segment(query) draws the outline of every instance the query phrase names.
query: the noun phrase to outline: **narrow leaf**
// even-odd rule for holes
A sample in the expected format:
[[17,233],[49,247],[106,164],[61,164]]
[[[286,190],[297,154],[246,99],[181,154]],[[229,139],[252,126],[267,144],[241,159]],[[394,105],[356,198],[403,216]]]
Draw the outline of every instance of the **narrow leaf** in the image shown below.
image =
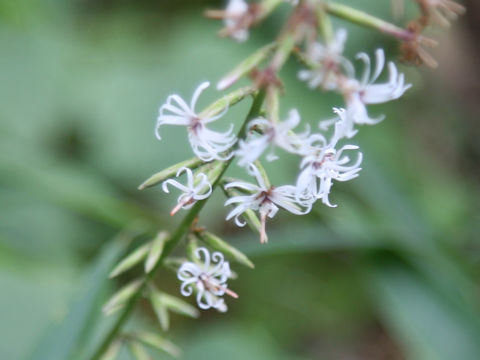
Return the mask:
[[161,231],[151,243],[150,252],[149,250],[148,256],[145,262],[145,272],[148,273],[154,268],[163,251],[164,245],[167,239],[169,234],[165,231]]
[[162,300],[162,297],[160,293],[155,291],[150,294],[149,298],[155,313],[162,329],[162,330],[167,331],[169,328],[170,321],[169,320],[169,316],[166,305]]
[[140,341],[145,344],[163,351],[175,357],[180,357],[181,351],[176,345],[157,334],[149,332],[144,331],[135,334],[134,336]]
[[202,160],[196,157],[190,159],[176,164],[153,175],[141,184],[138,188],[140,190],[157,185],[158,184],[169,178],[174,177],[180,168],[185,167],[189,168],[193,170],[203,164]]
[[186,261],[189,261],[185,258],[173,257],[167,257],[163,262],[163,266],[168,269],[176,273],[181,265]]
[[248,74],[252,69],[256,67],[268,57],[276,47],[277,43],[271,43],[261,48],[249,56],[245,59],[219,81],[217,85],[217,90],[223,90],[229,87],[242,77]]
[[93,263],[89,268],[84,279],[79,283],[78,287],[82,289],[81,294],[69,305],[70,311],[60,325],[55,327],[33,348],[29,360],[36,360],[68,359],[85,358],[77,355],[86,347],[89,339],[89,335],[96,323],[97,318],[96,316],[99,302],[102,301],[102,295],[111,283],[107,280],[108,272],[117,261],[121,255],[125,250],[125,245],[135,237],[140,230],[136,228],[130,227],[117,235],[113,241],[109,241]]
[[161,293],[161,300],[164,305],[170,310],[179,314],[187,316],[194,318],[198,318],[200,314],[197,308],[182,300],[176,297],[163,293]]
[[197,235],[199,238],[214,249],[219,251],[225,254],[229,257],[238,262],[250,268],[254,268],[254,264],[249,260],[247,256],[240,251],[229,244],[217,236],[211,233],[207,232],[203,232]]
[[147,243],[133,251],[132,253],[127,256],[122,260],[118,264],[112,271],[109,276],[111,278],[115,277],[124,272],[130,269],[143,260],[147,255],[151,247],[151,243]]
[[400,264],[383,263],[373,268],[366,280],[372,288],[372,293],[385,323],[405,348],[407,358],[423,360],[477,359],[480,352],[480,330],[476,320],[479,316],[467,316],[463,309],[445,297],[427,282],[423,276]]
[[226,108],[234,105],[242,100],[246,97],[253,94],[257,91],[254,87],[244,87],[236,90],[224,96],[216,101],[210,105],[199,114],[199,118],[209,118],[216,115],[220,114]]
[[102,309],[105,314],[109,315],[113,313],[124,305],[135,293],[141,285],[144,279],[138,279],[126,285],[115,293],[104,306]]
[[122,344],[123,343],[119,340],[117,340],[113,342],[112,343],[105,353],[104,353],[100,359],[101,360],[114,360],[118,357]]
[[133,357],[137,360],[152,360],[152,359],[142,345],[142,344],[136,341],[130,341],[128,344],[128,348]]

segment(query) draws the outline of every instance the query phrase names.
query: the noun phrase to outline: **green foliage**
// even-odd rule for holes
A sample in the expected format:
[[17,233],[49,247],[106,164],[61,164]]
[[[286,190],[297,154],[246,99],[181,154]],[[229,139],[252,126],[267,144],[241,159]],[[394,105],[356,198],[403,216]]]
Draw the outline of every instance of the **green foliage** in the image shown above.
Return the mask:
[[[93,4],[81,6],[76,2],[0,1],[0,44],[2,48],[0,96],[4,101],[0,113],[0,272],[1,299],[0,352],[7,359],[81,359],[107,330],[100,310],[113,284],[107,277],[124,254],[126,242],[106,239],[138,220],[148,231],[173,230],[178,220],[167,215],[174,199],[155,188],[137,192],[135,187],[150,175],[192,155],[181,129],[166,129],[161,147],[153,135],[157,108],[171,91],[187,94],[202,80],[217,81],[242,59],[268,41],[270,28],[276,26],[276,18],[254,33],[251,42],[240,46],[213,36],[219,25],[200,18],[200,8],[186,9],[174,4],[176,12],[166,14],[163,7],[149,15],[124,8],[100,11]],[[478,359],[480,330],[477,289],[478,259],[467,248],[479,248],[473,236],[478,228],[478,184],[455,175],[457,164],[447,163],[416,136],[421,122],[435,133],[445,115],[441,109],[427,119],[422,112],[426,92],[418,80],[408,96],[387,110],[387,119],[376,128],[365,128],[357,140],[367,158],[359,178],[348,184],[335,184],[332,197],[338,209],[318,207],[306,218],[281,217],[269,223],[269,244],[260,246],[257,234],[247,228],[238,233],[222,225],[227,210],[219,198],[206,207],[199,222],[249,257],[245,259],[233,249],[230,254],[248,265],[255,261],[255,272],[232,264],[240,276],[232,284],[240,295],[227,316],[204,313],[200,322],[175,315],[198,316],[193,307],[165,293],[155,295],[156,312],[141,308],[126,328],[133,331],[141,320],[155,325],[155,333],[124,344],[138,359],[151,357],[142,343],[177,351],[161,334],[155,317],[166,312],[170,328],[185,351],[184,359],[212,358],[212,354],[233,359],[303,359],[353,357],[359,344],[371,345],[372,323],[379,323],[398,353],[409,359]],[[297,64],[292,62],[284,71],[286,96],[281,112],[295,106],[312,125],[330,114],[330,95],[312,92],[296,81]],[[115,270],[116,275],[128,269],[120,278],[122,287],[145,269],[132,267],[147,258],[158,259],[161,243]],[[299,164],[288,157],[283,163],[266,164],[273,183],[289,183]],[[349,43],[355,49],[392,45],[383,37],[375,37],[369,30],[352,31]],[[450,96],[430,94],[432,104],[446,99],[456,117],[445,119],[456,126],[468,127]],[[365,9],[382,18],[389,18],[388,2],[367,1]],[[169,294],[178,294],[178,284],[172,274],[162,273],[158,280]],[[229,111],[228,119],[239,125],[246,108],[242,103]],[[463,145],[459,140],[448,149],[456,159],[462,156]],[[203,106],[215,99],[216,91],[209,89]],[[119,359],[130,359],[126,351],[120,351]]]

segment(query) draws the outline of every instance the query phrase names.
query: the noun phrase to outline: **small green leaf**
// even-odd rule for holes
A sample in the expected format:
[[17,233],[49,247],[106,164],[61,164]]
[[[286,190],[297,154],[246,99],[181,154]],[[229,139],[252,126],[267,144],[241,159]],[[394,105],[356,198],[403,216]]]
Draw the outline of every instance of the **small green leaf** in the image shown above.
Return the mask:
[[109,315],[113,313],[124,305],[135,293],[143,283],[143,279],[138,279],[131,282],[123,287],[114,294],[107,302],[102,309],[105,314]]
[[178,170],[182,168],[182,167],[186,167],[192,169],[192,170],[198,167],[204,163],[201,159],[195,157],[190,159],[176,164],[172,166],[153,175],[141,184],[138,188],[140,190],[150,187],[154,186],[167,179],[173,177],[177,174]]
[[124,272],[130,269],[143,260],[147,255],[151,247],[151,243],[147,243],[140,247],[135,250],[130,254],[118,263],[118,264],[112,271],[109,276],[111,278],[115,277]]
[[122,345],[122,341],[121,341],[117,339],[116,341],[112,342],[112,343],[105,353],[104,353],[100,359],[101,360],[114,360],[117,358],[120,351]]
[[151,243],[150,251],[149,252],[147,258],[145,262],[145,272],[148,273],[154,268],[163,251],[165,243],[168,238],[169,234],[165,231],[161,231]]
[[163,262],[163,266],[168,269],[174,272],[177,272],[181,265],[186,261],[189,261],[185,258],[173,257],[167,257]]
[[145,344],[155,348],[163,351],[169,354],[174,357],[180,357],[181,351],[176,345],[157,334],[149,332],[143,331],[134,334],[135,338],[136,338],[141,342]]
[[128,348],[133,357],[137,360],[152,360],[152,359],[145,349],[141,343],[131,340],[133,341],[129,341],[128,346]]
[[169,316],[166,305],[162,300],[162,296],[160,295],[162,294],[157,291],[153,291],[155,292],[150,293],[149,298],[155,313],[162,329],[162,330],[167,331],[169,328],[170,321]]
[[254,264],[249,260],[247,256],[240,251],[229,244],[217,236],[211,233],[207,232],[203,232],[199,234],[198,233],[198,237],[212,248],[221,252],[239,263],[251,268],[254,268]]
[[170,310],[179,314],[194,318],[198,318],[200,314],[197,308],[182,300],[176,297],[163,293],[160,294],[162,303]]
[[200,118],[210,118],[221,113],[223,111],[230,106],[232,106],[242,100],[246,97],[253,94],[257,91],[254,87],[244,87],[236,90],[224,96],[213,103],[203,110],[199,115]]
[[252,69],[256,67],[262,62],[270,55],[277,45],[276,43],[271,43],[261,48],[249,56],[245,59],[219,81],[217,85],[217,90],[223,90],[229,87],[242,77],[248,74]]

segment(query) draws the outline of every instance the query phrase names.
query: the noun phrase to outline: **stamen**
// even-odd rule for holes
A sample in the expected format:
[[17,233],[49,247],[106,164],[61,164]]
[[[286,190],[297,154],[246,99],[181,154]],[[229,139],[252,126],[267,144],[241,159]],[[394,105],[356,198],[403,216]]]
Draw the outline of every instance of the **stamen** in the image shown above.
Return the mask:
[[223,291],[228,295],[236,299],[240,298],[239,297],[238,294],[237,294],[233,291],[225,287],[220,285],[216,285],[217,288]]
[[170,215],[171,216],[173,216],[184,206],[191,203],[192,202],[192,198],[188,198],[180,202],[171,210]]

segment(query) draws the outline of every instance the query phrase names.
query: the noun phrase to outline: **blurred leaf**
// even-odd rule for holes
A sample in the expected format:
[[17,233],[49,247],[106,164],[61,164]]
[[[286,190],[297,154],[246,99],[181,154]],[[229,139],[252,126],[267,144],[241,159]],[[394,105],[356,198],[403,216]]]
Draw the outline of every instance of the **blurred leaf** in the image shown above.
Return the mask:
[[472,360],[478,359],[480,352],[480,329],[471,318],[467,317],[447,299],[437,292],[426,282],[414,272],[398,265],[376,266],[369,274],[367,280],[372,289],[372,298],[378,303],[380,312],[387,324],[403,345],[409,359],[428,360],[449,360],[453,359]]
[[150,301],[158,320],[163,331],[168,331],[170,322],[169,316],[166,305],[162,300],[162,294],[157,291],[152,291],[149,295]]
[[151,243],[147,243],[139,247],[130,254],[120,261],[111,272],[109,275],[110,278],[116,277],[118,275],[130,269],[143,260],[147,255],[151,247]]
[[169,295],[165,293],[162,293],[161,296],[162,301],[168,309],[179,314],[187,316],[194,318],[198,318],[200,314],[199,310],[195,307],[184,301],[176,297]]
[[169,326],[169,317],[168,310],[175,312],[182,315],[191,317],[196,318],[199,316],[199,312],[196,308],[184,301],[175,297],[159,291],[157,289],[153,289],[149,294],[149,298],[153,308],[159,321],[161,326],[164,331],[168,330]]
[[109,315],[113,313],[123,307],[128,300],[133,296],[140,287],[142,285],[143,279],[136,279],[121,288],[111,296],[111,297],[103,307],[102,309],[105,314]]
[[162,232],[158,233],[154,240],[150,243],[151,247],[147,258],[145,262],[145,272],[148,273],[154,268],[163,251],[165,243],[168,239],[169,234],[163,230]]
[[200,330],[194,331],[184,344],[183,348],[185,349],[184,359],[208,360],[217,359],[240,360],[250,359],[255,360],[278,360],[321,359],[316,356],[305,358],[292,354],[285,354],[283,344],[278,344],[272,337],[270,331],[265,328],[264,324],[260,324],[253,326],[244,327],[227,323],[219,326],[203,327]]
[[30,359],[35,360],[70,359],[77,350],[81,349],[83,340],[89,328],[93,325],[91,321],[94,312],[99,304],[101,296],[108,286],[110,285],[107,276],[110,269],[124,250],[126,240],[134,235],[130,233],[126,232],[120,234],[106,246],[87,272],[83,294],[74,301],[72,303],[70,307],[71,311],[61,325],[56,328],[43,339],[33,351]]
[[143,343],[152,347],[163,351],[175,357],[180,357],[181,351],[176,345],[157,334],[145,331],[134,333],[134,337]]
[[119,353],[122,346],[122,341],[118,340],[117,340],[113,342],[112,343],[105,353],[99,360],[115,360],[118,356]]
[[133,340],[128,342],[128,348],[135,360],[152,360],[152,359],[140,342],[134,341]]
[[[152,215],[136,205],[120,200],[122,198],[113,187],[92,171],[84,167],[63,162],[50,156],[47,152],[40,152],[23,145],[19,147],[2,140],[0,144],[0,170],[4,173],[3,182],[14,188],[18,188],[22,191],[27,191],[47,200],[58,204],[117,227],[121,228],[133,219],[142,218],[146,221],[152,219]],[[13,151],[17,154],[14,158],[8,154]]]
[[221,252],[239,263],[244,265],[250,268],[254,268],[254,264],[249,260],[247,256],[228,243],[217,236],[209,232],[204,231],[198,234],[199,239],[203,241],[214,249]]

